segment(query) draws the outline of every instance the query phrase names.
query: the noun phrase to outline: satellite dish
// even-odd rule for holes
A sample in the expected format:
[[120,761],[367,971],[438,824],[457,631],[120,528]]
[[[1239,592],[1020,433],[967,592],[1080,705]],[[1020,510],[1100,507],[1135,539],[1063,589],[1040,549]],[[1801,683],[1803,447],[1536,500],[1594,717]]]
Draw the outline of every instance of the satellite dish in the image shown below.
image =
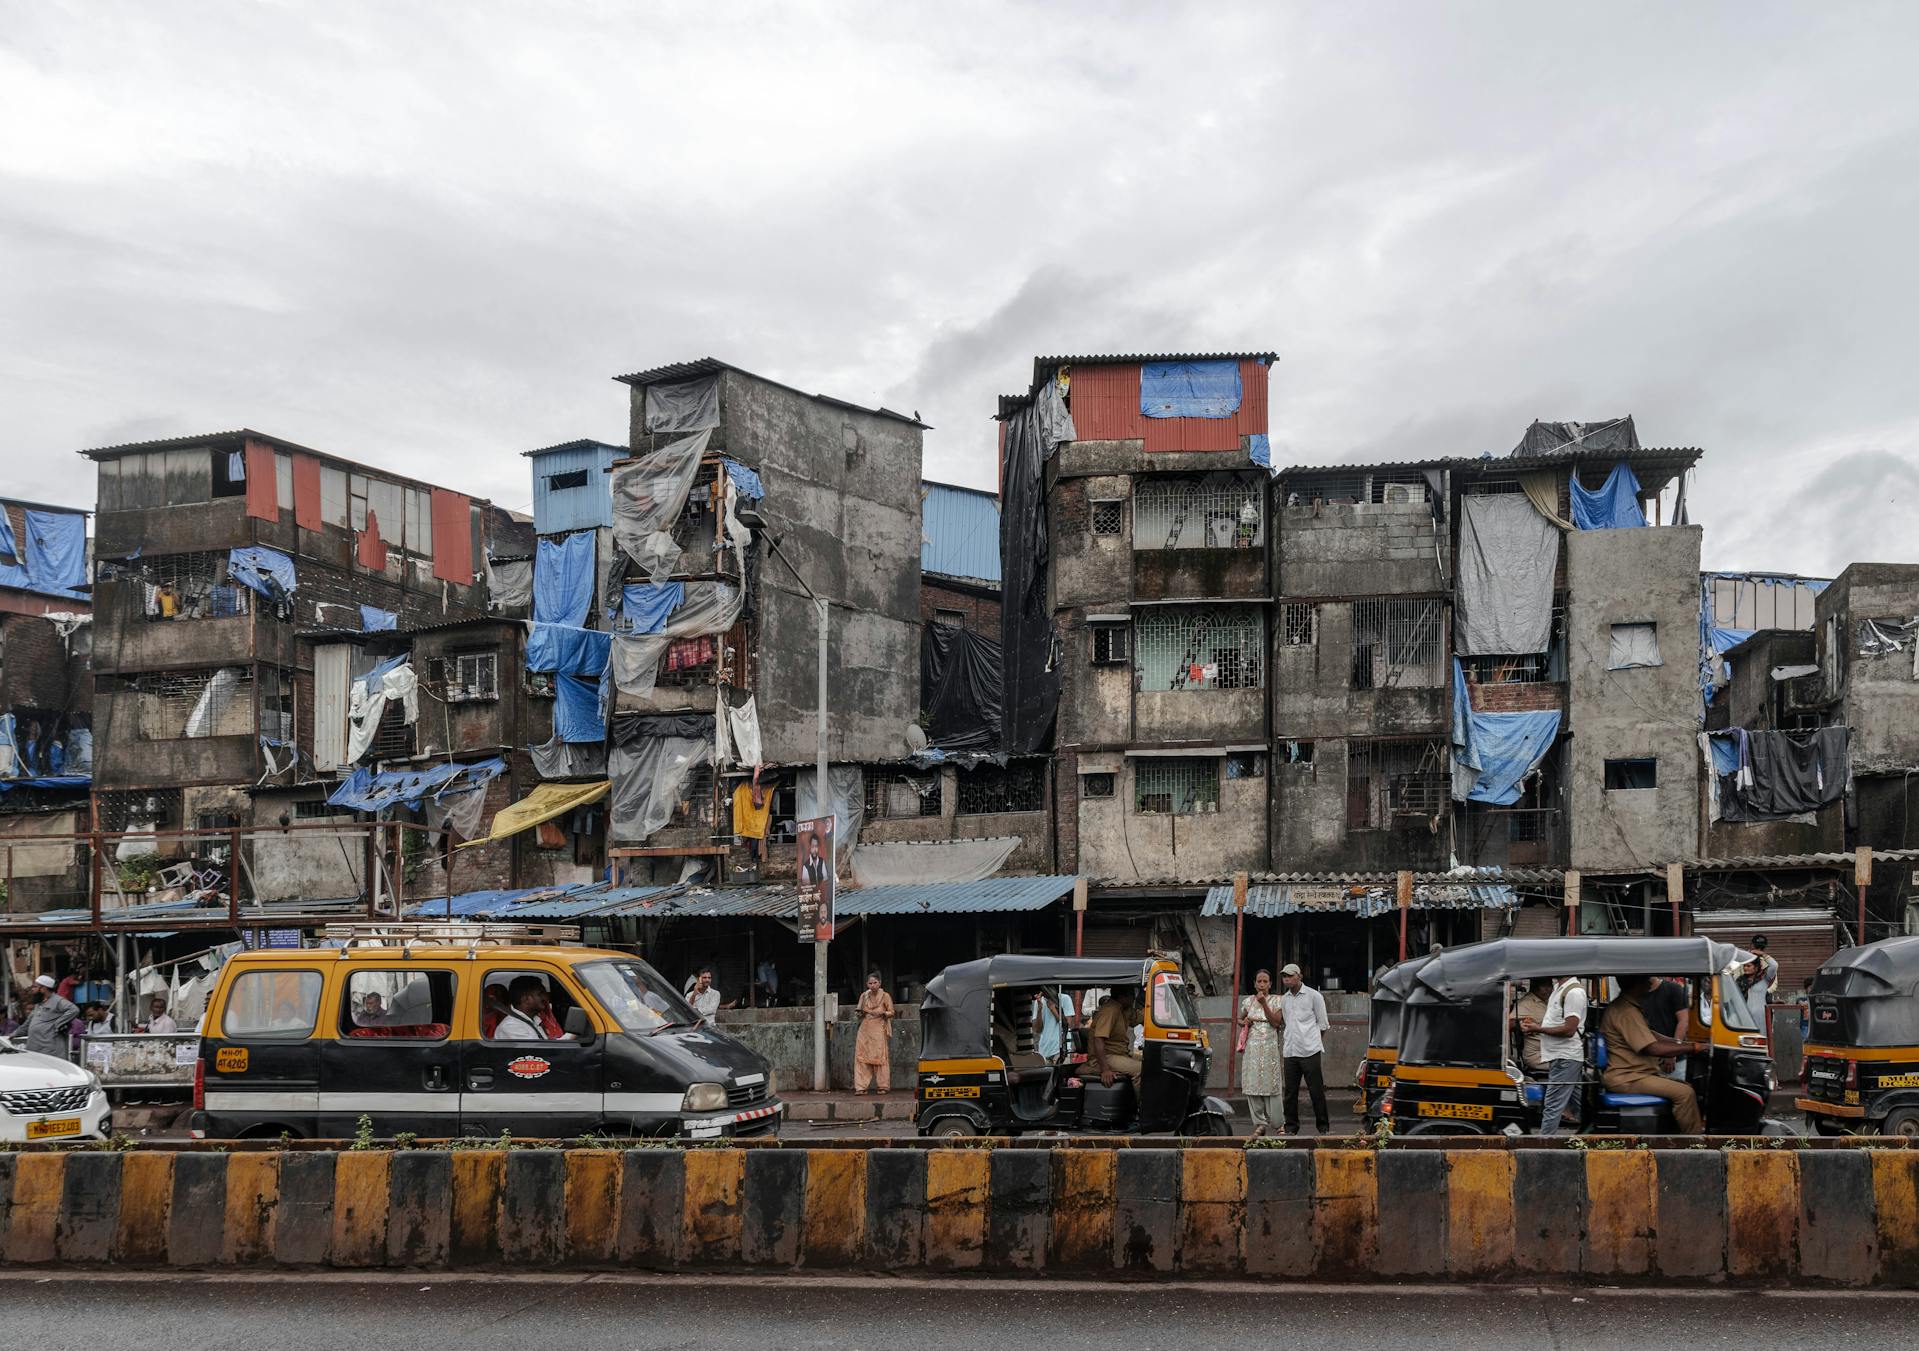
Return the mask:
[[915,753],[926,749],[929,743],[925,730],[916,723],[908,725],[906,736],[906,741],[910,752]]

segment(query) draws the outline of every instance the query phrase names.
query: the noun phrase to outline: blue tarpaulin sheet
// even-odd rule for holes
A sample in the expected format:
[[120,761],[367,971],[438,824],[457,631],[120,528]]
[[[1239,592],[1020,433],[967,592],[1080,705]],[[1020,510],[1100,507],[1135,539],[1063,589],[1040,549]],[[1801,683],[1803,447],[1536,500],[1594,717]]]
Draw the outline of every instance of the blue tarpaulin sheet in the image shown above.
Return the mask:
[[1141,366],[1141,413],[1147,417],[1224,419],[1233,415],[1241,407],[1242,391],[1239,363],[1235,360],[1186,362],[1147,362]]
[[740,495],[753,500],[759,500],[765,497],[764,485],[758,474],[750,468],[731,459],[723,459],[722,462],[737,491]]
[[1617,464],[1600,489],[1589,491],[1581,485],[1576,474],[1569,481],[1574,526],[1582,530],[1640,527],[1648,524],[1638,501],[1641,486],[1629,466],[1623,463]]
[[595,590],[594,531],[580,531],[557,539],[544,537],[539,540],[534,575],[532,616],[535,621],[584,628]]
[[5,511],[0,510],[0,556],[19,561],[18,549],[9,517]]
[[19,788],[62,789],[87,789],[91,783],[91,775],[46,775],[36,777],[12,779],[0,779],[0,793]]
[[1752,637],[1756,630],[1731,628],[1713,627],[1708,630],[1709,645],[1713,654],[1723,654]]
[[1507,806],[1520,799],[1522,781],[1549,751],[1557,736],[1561,716],[1557,710],[1507,713],[1473,713],[1461,665],[1455,657],[1455,693],[1453,722],[1454,758],[1459,765],[1475,774],[1464,800]]
[[384,675],[406,664],[410,658],[406,653],[378,662],[373,668],[356,678],[354,683],[366,686],[370,689],[378,683]]
[[1710,733],[1709,742],[1711,749],[1713,772],[1720,776],[1736,774],[1740,767],[1740,736],[1736,733]]
[[1,543],[11,543],[10,551],[16,562],[0,564],[0,586],[74,598],[84,597],[86,581],[86,542],[84,514],[41,511],[25,510],[23,538],[15,538],[10,534]]
[[363,811],[377,812],[400,805],[416,810],[423,800],[444,788],[455,779],[460,779],[462,788],[485,784],[505,770],[504,759],[495,758],[470,764],[439,763],[412,770],[375,773],[364,767],[356,768],[327,799],[328,804]]
[[600,681],[596,679],[562,673],[556,681],[556,699],[554,717],[554,733],[557,740],[564,743],[585,743],[600,742],[606,740],[606,727],[600,711]]
[[625,585],[621,612],[636,633],[647,634],[657,633],[663,630],[669,617],[684,601],[684,585],[676,580],[659,584],[643,583]]
[[397,616],[394,612],[363,604],[359,607],[362,624],[362,630],[368,632],[396,630],[397,626]]
[[229,571],[232,581],[270,599],[278,600],[293,594],[297,586],[294,560],[282,552],[262,546],[233,547],[229,552]]
[[1256,433],[1249,436],[1249,455],[1252,462],[1257,465],[1272,469],[1269,437],[1268,433]]
[[533,672],[553,672],[596,677],[606,668],[610,646],[611,634],[596,630],[535,622],[527,645],[526,670]]

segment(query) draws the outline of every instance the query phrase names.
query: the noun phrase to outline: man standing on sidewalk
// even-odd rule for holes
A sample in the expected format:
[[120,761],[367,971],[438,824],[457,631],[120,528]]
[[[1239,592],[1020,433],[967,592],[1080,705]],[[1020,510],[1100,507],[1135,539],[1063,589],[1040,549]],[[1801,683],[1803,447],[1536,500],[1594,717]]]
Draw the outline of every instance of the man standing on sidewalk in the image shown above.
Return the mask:
[[1548,1081],[1544,1091],[1540,1135],[1558,1135],[1562,1120],[1583,1078],[1585,1059],[1582,1032],[1588,1012],[1588,998],[1582,982],[1577,977],[1563,977],[1554,982],[1542,1018],[1529,1029],[1539,1034],[1542,1054],[1548,1067]]
[[1322,1032],[1331,1027],[1322,996],[1304,983],[1300,966],[1288,963],[1280,972],[1284,991],[1280,998],[1284,1020],[1282,1051],[1282,1080],[1284,1128],[1288,1137],[1299,1134],[1298,1091],[1302,1077],[1307,1084],[1319,1136],[1327,1134],[1330,1127],[1322,1070]]

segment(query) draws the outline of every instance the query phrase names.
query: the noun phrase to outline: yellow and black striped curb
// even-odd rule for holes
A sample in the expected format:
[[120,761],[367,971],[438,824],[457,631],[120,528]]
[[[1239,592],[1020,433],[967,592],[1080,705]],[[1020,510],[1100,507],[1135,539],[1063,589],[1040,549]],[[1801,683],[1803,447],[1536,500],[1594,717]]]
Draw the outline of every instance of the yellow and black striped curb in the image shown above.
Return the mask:
[[1199,1273],[1323,1281],[1390,1277],[1814,1283],[1887,1288],[1919,1287],[1919,1150],[1261,1150],[1057,1148],[1053,1149],[570,1149],[232,1152],[28,1152],[0,1155],[0,1261],[10,1264],[118,1264],[143,1267],[820,1269],[921,1271]]

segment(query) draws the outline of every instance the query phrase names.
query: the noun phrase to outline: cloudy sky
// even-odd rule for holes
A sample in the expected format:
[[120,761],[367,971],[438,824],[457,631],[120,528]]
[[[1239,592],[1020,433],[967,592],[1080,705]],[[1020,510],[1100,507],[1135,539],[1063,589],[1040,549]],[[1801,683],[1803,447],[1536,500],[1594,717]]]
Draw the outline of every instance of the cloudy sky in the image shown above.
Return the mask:
[[923,413],[929,476],[991,487],[994,395],[1024,389],[1036,352],[1275,349],[1275,454],[1289,464],[1506,451],[1530,419],[1636,415],[1643,441],[1707,450],[1694,498],[1711,565],[1829,573],[1854,559],[1919,560],[1919,386],[1910,331],[1919,319],[1919,100],[1911,90],[1919,7],[1904,5],[1205,4],[658,4],[0,2],[0,490],[34,499],[91,502],[84,446],[247,426],[526,507],[531,495],[520,450],[582,435],[624,439],[623,371],[709,354],[802,387]]

